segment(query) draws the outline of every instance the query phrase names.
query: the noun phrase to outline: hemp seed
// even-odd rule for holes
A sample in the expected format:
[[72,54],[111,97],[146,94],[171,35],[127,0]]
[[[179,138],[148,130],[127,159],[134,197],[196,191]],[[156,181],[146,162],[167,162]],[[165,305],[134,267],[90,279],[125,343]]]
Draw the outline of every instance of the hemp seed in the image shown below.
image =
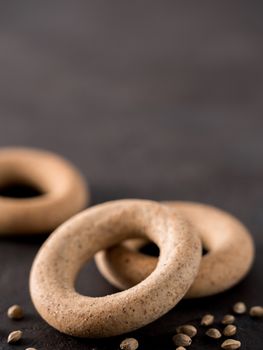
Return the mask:
[[240,302],[236,302],[238,303],[235,303],[233,307],[233,311],[237,314],[244,314],[246,312],[247,308],[245,304],[246,303]]
[[235,317],[232,315],[228,314],[224,316],[222,320],[222,324],[226,325],[230,324],[233,324],[235,321]]
[[261,306],[255,306],[251,307],[249,312],[250,316],[255,317],[263,317],[263,307]]
[[180,346],[175,349],[177,350],[186,350],[186,348],[181,346]]
[[226,350],[235,350],[240,348],[241,346],[241,342],[233,339],[229,339],[225,340],[221,345],[221,349],[222,348]]
[[12,332],[8,335],[7,342],[7,343],[12,344],[18,342],[21,338],[23,334],[22,331],[18,330]]
[[210,337],[210,338],[217,339],[221,338],[222,334],[221,336],[221,332],[217,329],[215,328],[211,328],[207,330],[206,335]]
[[187,347],[191,345],[192,341],[192,339],[187,335],[182,333],[178,333],[180,334],[177,334],[172,338],[175,345],[178,346]]
[[24,350],[38,350],[35,348],[29,347],[31,348],[27,348]]
[[15,304],[15,305],[10,306],[7,311],[7,314],[10,319],[14,319],[19,320],[17,319],[22,319],[24,315],[23,309],[19,305]]
[[210,314],[207,314],[203,316],[201,320],[201,325],[206,326],[212,325],[214,321],[214,316]]
[[177,327],[176,330],[177,333],[182,333],[187,335],[191,338],[193,338],[197,333],[197,329],[193,325],[185,324],[187,325],[182,325]]
[[139,346],[139,345],[138,341],[134,338],[127,338],[123,340],[120,345],[120,349],[125,350],[136,350]]
[[228,337],[231,336],[235,335],[237,330],[237,327],[235,325],[229,324],[231,325],[228,325],[224,328],[223,333],[224,335]]

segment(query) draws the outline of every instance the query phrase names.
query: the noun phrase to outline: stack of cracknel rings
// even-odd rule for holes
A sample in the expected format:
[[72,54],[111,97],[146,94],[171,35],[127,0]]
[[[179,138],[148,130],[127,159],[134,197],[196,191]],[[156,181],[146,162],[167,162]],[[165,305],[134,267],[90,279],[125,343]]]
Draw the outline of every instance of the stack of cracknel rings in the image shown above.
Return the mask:
[[[233,216],[217,208],[202,204],[187,202],[167,202],[159,203],[147,200],[119,200],[97,205],[80,212],[88,204],[89,192],[83,177],[71,163],[50,152],[24,148],[5,148],[0,151],[0,189],[18,183],[35,187],[42,194],[29,198],[16,198],[0,195],[0,233],[7,235],[35,234],[54,231],[40,249],[33,263],[30,276],[30,294],[35,307],[44,320],[58,330],[70,335],[82,337],[106,337],[122,334],[139,328],[157,319],[169,311],[183,298],[197,298],[215,294],[224,291],[238,283],[249,271],[254,257],[254,249],[251,237],[246,228]],[[99,270],[108,281],[122,290],[115,294],[102,297],[92,297],[81,295],[75,290],[75,282],[78,274],[83,265],[94,256]],[[141,248],[150,241],[157,245],[160,252],[159,257],[150,256],[142,253]],[[206,254],[202,256],[202,247],[206,250]]]

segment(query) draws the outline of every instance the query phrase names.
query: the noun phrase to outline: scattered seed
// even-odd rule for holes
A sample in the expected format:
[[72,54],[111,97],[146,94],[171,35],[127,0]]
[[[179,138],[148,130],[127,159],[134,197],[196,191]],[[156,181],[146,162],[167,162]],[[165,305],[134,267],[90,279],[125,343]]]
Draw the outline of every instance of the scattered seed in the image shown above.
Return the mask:
[[23,318],[24,314],[23,309],[22,310],[21,306],[15,304],[15,305],[10,306],[8,309],[7,314],[10,319],[15,319],[17,320]]
[[226,350],[232,350],[239,349],[241,346],[241,342],[233,339],[229,339],[225,340],[221,345],[221,349],[222,348]]
[[222,334],[221,336],[221,332],[217,329],[215,328],[211,328],[207,330],[206,335],[210,337],[210,338],[217,339],[221,338]]
[[8,336],[7,343],[11,343],[10,344],[18,342],[21,338],[23,333],[21,332],[23,331],[18,330],[11,332]]
[[251,307],[249,312],[250,316],[255,317],[263,317],[263,307],[261,306],[255,306]]
[[193,338],[197,333],[197,329],[193,325],[185,324],[187,325],[182,325],[177,327],[176,330],[177,333],[182,333],[187,335],[191,338]]
[[182,333],[178,333],[180,334],[177,334],[172,338],[175,345],[178,346],[187,347],[191,345],[192,341],[192,339],[187,335]]
[[203,316],[201,320],[201,325],[206,326],[212,325],[214,321],[214,316],[210,314],[207,314]]
[[232,315],[228,314],[224,316],[222,320],[222,324],[226,325],[230,324],[233,324],[235,321],[235,317]]
[[24,350],[38,350],[35,348],[29,347],[31,348],[27,348]]
[[180,346],[175,349],[177,350],[186,350],[186,348],[182,346]]
[[122,341],[120,345],[120,349],[125,350],[136,350],[139,346],[139,345],[138,341],[134,338],[126,338],[126,339]]
[[240,302],[236,302],[238,303],[235,303],[233,307],[233,311],[237,314],[244,314],[246,312],[247,308],[245,304],[246,303]]
[[230,337],[228,336],[232,336],[236,334],[237,328],[235,325],[229,324],[231,325],[228,325],[224,328],[223,333],[224,335]]

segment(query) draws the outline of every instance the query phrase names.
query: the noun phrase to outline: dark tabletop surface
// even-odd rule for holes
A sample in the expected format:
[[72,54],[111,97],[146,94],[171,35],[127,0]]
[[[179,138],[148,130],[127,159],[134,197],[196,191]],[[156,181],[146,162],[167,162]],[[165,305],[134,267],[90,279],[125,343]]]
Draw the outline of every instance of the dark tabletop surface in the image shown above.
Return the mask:
[[[262,276],[263,258],[263,161],[263,87],[262,2],[173,2],[45,1],[1,1],[0,6],[0,146],[15,145],[31,146],[48,149],[64,155],[78,166],[90,183],[93,204],[120,198],[178,199],[199,201],[219,206],[238,216],[250,228],[256,243],[256,260],[251,272],[245,280],[230,291],[214,297],[182,302],[172,311],[156,322],[134,333],[141,343],[140,349],[174,349],[169,337],[177,325],[187,321],[197,323],[204,312],[213,312],[218,320],[236,300],[242,300],[251,305],[263,303],[263,280]],[[28,277],[32,261],[46,235],[36,237],[0,239],[0,349],[23,349],[34,345],[38,350],[61,349],[117,349],[121,337],[103,340],[81,340],[60,334],[39,318],[31,303],[28,290]],[[77,283],[78,291],[94,296],[103,295],[116,291],[100,275],[92,261],[82,270]],[[263,320],[253,321],[247,316],[238,317],[238,337],[242,342],[242,349],[263,350]],[[25,319],[18,322],[10,321],[6,315],[7,307],[15,303],[21,304],[27,313]],[[23,329],[25,335],[22,343],[13,347],[6,344],[7,333],[15,329]],[[219,341],[209,341],[200,335],[190,349],[220,349]]]

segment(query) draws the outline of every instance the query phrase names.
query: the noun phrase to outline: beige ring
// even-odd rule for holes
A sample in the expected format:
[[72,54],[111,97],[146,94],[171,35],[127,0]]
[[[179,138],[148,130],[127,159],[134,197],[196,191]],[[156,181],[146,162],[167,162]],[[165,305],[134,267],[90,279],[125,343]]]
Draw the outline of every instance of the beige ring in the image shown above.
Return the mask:
[[[248,272],[252,264],[254,257],[254,247],[252,239],[249,233],[242,223],[231,215],[217,208],[203,204],[187,202],[166,202],[165,204],[169,206],[173,213],[179,213],[185,216],[199,232],[204,247],[208,250],[207,254],[203,256],[200,266],[199,272],[194,282],[185,297],[190,298],[202,297],[215,294],[226,290],[238,283]],[[125,289],[137,284],[149,274],[155,267],[157,259],[153,257],[138,252],[141,242],[136,242],[136,240],[131,240],[112,248],[98,253],[95,258],[98,267],[100,271],[107,280],[119,289]]]
[[18,183],[31,185],[40,190],[44,194],[30,198],[15,198],[0,196],[0,234],[25,234],[49,232],[55,228],[64,221],[85,207],[88,193],[86,185],[82,176],[74,166],[67,161],[56,155],[49,152],[26,148],[2,148],[0,151],[0,187]]
[[[71,335],[83,337],[104,337],[116,335],[137,329],[153,321],[173,308],[183,296],[195,278],[201,258],[201,243],[199,237],[189,230],[189,224],[164,206],[154,202],[142,200],[120,200],[98,205],[86,210],[70,219],[59,227],[48,239],[37,254],[31,270],[30,281],[30,291],[33,302],[40,315],[52,326],[60,331]],[[103,297],[91,297],[80,295],[74,288],[75,279],[82,265],[98,251],[132,237],[146,237],[154,242],[159,246],[161,251],[158,264],[150,276],[134,287],[125,291]]]

